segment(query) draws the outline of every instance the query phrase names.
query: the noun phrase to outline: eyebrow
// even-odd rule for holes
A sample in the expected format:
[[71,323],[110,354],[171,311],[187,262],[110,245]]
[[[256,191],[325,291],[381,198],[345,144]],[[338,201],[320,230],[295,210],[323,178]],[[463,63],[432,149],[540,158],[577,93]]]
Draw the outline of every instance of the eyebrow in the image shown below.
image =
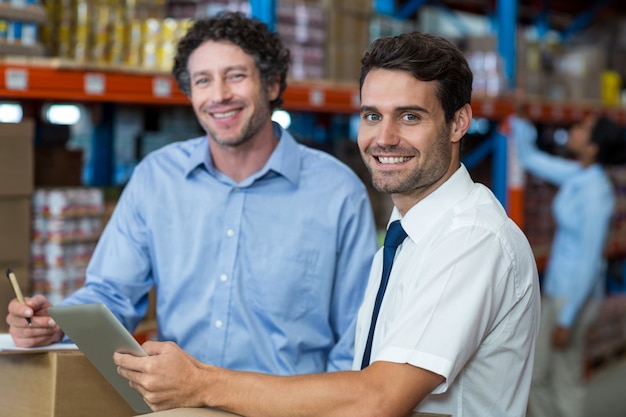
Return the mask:
[[[414,105],[410,105],[412,106],[402,106],[394,108],[394,112],[398,112],[411,111],[422,113],[429,114],[428,110],[420,106]],[[366,112],[379,112],[376,106],[371,106],[365,105],[360,107],[360,111],[361,113]]]
[[[242,71],[249,72],[250,68],[244,65],[231,65],[219,70],[220,73],[227,73],[233,71]],[[208,70],[200,70],[190,74],[192,78],[198,76],[204,75],[210,73],[210,71]]]

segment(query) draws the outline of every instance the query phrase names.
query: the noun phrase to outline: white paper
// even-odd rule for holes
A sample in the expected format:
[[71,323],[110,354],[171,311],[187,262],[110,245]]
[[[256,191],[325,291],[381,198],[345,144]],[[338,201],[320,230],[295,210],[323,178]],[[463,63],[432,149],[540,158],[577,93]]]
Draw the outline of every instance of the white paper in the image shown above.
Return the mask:
[[64,350],[78,350],[77,346],[72,343],[55,343],[47,346],[31,348],[23,348],[15,346],[11,337],[9,333],[0,334],[0,352],[17,351],[41,351]]

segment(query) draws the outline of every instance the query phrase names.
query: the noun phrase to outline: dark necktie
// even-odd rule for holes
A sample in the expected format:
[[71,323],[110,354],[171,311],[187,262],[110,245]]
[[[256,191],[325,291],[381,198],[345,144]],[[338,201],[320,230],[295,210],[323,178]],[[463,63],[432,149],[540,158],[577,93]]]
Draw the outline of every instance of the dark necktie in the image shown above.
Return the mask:
[[403,242],[407,235],[401,225],[400,221],[396,220],[391,223],[388,229],[385,237],[383,253],[383,265],[382,276],[375,302],[372,318],[362,362],[361,369],[365,368],[369,365],[372,345],[375,328],[382,301],[387,285],[397,247]]

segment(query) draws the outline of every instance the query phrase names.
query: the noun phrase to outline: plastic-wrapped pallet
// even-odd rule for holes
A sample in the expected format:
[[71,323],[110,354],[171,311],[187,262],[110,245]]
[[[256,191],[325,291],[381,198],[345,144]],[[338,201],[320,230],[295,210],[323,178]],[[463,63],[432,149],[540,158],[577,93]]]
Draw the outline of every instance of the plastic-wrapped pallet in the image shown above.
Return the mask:
[[70,188],[39,188],[34,191],[32,203],[33,211],[31,253],[32,272],[31,270],[32,292],[46,295],[52,303],[57,303],[70,293],[84,285],[86,267],[102,230],[104,207],[104,198],[102,189],[91,187],[72,187]]

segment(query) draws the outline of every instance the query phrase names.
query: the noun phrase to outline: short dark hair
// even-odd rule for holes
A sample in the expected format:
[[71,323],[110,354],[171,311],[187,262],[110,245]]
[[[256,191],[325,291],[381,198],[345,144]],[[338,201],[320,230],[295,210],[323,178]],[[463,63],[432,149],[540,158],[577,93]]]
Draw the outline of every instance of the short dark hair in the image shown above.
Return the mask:
[[423,81],[437,81],[437,94],[445,114],[446,123],[451,121],[456,111],[471,101],[473,76],[466,59],[462,52],[452,42],[440,37],[415,31],[397,36],[380,38],[374,41],[364,55],[361,61],[360,88],[361,90],[365,79],[371,69],[379,69],[403,71],[407,72],[417,79]]
[[603,166],[623,164],[626,163],[626,140],[624,130],[612,120],[604,116],[600,116],[596,120],[591,132],[590,141],[598,146],[598,152],[596,158],[597,162]]
[[278,97],[269,103],[272,109],[278,108],[283,102],[282,94],[287,86],[287,75],[290,57],[289,51],[283,44],[278,34],[269,30],[266,24],[256,19],[247,17],[241,13],[224,11],[219,13],[213,17],[197,20],[178,44],[173,66],[172,73],[180,90],[189,97],[191,93],[190,75],[188,71],[188,60],[190,55],[207,40],[229,42],[239,47],[246,53],[252,56],[260,73],[261,80],[264,85],[274,82],[279,82],[280,88]]

